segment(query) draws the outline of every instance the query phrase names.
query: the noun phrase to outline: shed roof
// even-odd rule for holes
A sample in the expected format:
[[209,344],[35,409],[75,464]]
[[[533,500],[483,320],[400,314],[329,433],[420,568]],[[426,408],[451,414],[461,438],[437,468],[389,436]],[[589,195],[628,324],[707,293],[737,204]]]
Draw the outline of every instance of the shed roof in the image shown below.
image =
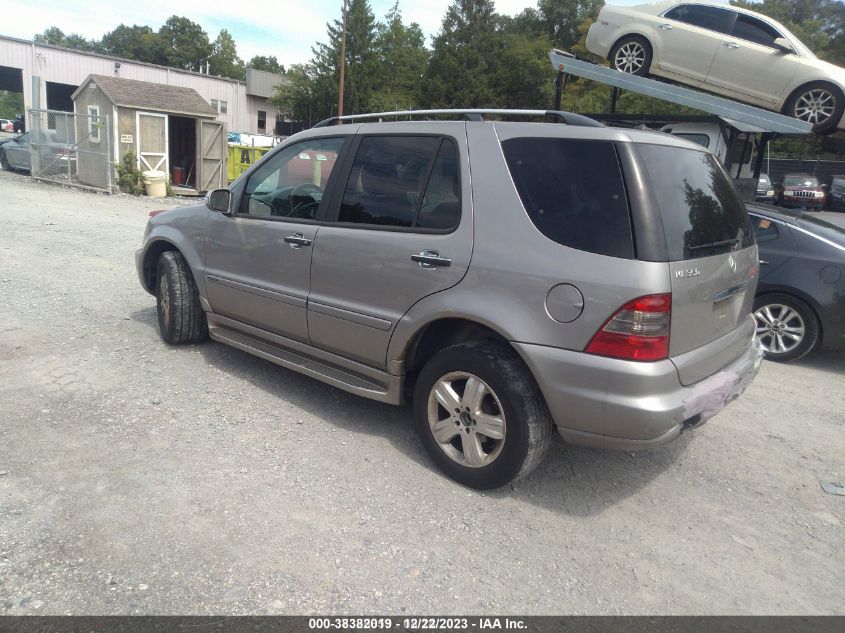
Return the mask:
[[217,111],[192,88],[92,74],[88,76],[71,97],[75,100],[91,81],[95,83],[115,106],[126,107],[170,113],[175,113],[206,117],[217,117]]

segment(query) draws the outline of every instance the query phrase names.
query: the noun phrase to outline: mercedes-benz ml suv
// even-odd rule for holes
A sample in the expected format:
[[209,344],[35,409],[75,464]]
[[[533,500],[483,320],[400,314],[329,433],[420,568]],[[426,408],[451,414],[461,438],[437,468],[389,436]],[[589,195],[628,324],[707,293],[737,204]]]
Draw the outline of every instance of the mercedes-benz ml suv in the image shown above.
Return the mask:
[[570,443],[629,450],[657,446],[703,423],[741,393],[759,369],[762,356],[751,314],[759,270],[757,250],[747,213],[719,162],[702,147],[665,134],[608,128],[578,115],[537,111],[441,111],[408,115],[442,120],[384,121],[390,114],[347,117],[340,126],[336,118],[288,139],[227,188],[208,193],[205,204],[163,212],[150,219],[136,263],[142,286],[156,297],[161,334],[168,344],[196,343],[209,337],[356,394],[394,404],[412,398],[415,424],[429,455],[452,479],[477,488],[497,487],[531,471],[544,456],[554,429]]

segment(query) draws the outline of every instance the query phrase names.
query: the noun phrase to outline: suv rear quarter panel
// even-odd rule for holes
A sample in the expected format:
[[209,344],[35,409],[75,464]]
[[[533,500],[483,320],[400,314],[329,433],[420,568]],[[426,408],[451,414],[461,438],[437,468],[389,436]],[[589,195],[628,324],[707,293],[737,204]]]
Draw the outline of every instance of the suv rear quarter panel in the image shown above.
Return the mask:
[[[399,323],[388,352],[388,360],[401,360],[415,334],[427,323],[442,318],[463,318],[486,325],[510,341],[581,351],[600,327],[621,305],[638,296],[671,291],[666,262],[648,262],[604,256],[563,246],[543,235],[529,219],[516,190],[502,152],[500,140],[516,136],[584,138],[583,127],[523,123],[501,124],[471,122],[467,123],[475,239],[471,263],[465,278],[456,287],[430,296],[416,304]],[[550,318],[546,308],[546,296],[558,284],[571,284],[581,291],[584,306],[580,316],[567,324]],[[624,140],[617,131],[589,128],[589,139]]]

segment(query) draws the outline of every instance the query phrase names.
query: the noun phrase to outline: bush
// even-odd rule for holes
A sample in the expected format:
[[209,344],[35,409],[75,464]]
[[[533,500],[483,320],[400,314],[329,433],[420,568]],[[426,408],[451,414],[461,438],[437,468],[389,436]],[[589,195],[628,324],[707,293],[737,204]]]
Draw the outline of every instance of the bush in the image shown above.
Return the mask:
[[134,151],[131,150],[124,155],[121,163],[116,166],[118,177],[118,183],[121,191],[135,195],[142,195],[145,190],[141,177],[141,173],[137,166],[137,160]]

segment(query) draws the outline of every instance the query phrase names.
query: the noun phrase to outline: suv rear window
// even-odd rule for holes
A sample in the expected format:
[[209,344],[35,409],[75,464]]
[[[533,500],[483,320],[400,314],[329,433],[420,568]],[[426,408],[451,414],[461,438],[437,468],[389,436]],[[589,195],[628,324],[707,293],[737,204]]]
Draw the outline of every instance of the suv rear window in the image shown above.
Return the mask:
[[612,142],[549,138],[514,138],[502,142],[503,151],[513,180],[526,212],[537,229],[547,237],[563,245],[584,251],[621,258],[633,259],[634,253],[630,214],[620,165]]
[[753,242],[752,231],[747,213],[729,178],[713,156],[706,152],[667,146],[641,144],[637,147],[649,176],[662,219],[670,261],[688,260],[720,254],[751,246]]

